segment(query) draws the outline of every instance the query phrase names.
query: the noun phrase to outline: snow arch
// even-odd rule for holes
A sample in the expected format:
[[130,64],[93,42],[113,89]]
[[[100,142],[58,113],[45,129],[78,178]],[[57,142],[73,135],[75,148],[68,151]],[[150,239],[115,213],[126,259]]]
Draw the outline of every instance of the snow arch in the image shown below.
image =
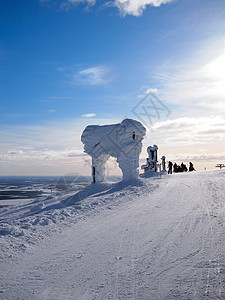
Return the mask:
[[110,156],[115,157],[123,174],[123,180],[128,180],[137,178],[139,174],[138,170],[139,164],[139,157],[142,147],[142,140],[146,133],[145,127],[138,121],[131,119],[126,119],[118,124],[100,126],[98,125],[90,125],[86,127],[82,134],[81,139],[84,145],[84,151],[92,157],[92,168],[93,182],[103,182],[105,179],[105,164]]

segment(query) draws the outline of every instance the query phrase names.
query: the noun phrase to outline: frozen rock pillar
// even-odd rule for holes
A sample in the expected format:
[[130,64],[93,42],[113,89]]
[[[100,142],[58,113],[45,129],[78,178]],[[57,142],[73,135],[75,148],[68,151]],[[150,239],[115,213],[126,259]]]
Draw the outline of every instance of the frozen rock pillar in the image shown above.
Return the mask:
[[106,178],[105,177],[105,164],[109,157],[110,156],[104,155],[99,156],[101,157],[97,157],[93,156],[92,159],[92,173],[93,183],[100,182],[104,182]]
[[128,181],[128,180],[137,179],[139,175],[138,166],[139,168],[139,156],[141,152],[141,148],[139,144],[134,141],[133,145],[130,146],[125,149],[124,148],[119,156],[118,155],[117,161],[122,171],[123,175],[123,180]]
[[166,160],[165,156],[162,156],[161,161],[162,159],[162,171],[166,171]]
[[140,122],[130,119],[126,119],[121,122],[122,123],[102,126],[96,125],[91,125],[86,127],[82,134],[81,139],[84,145],[84,151],[92,157],[92,171],[93,183],[105,182],[105,166],[106,162],[110,156],[116,158],[122,171],[124,180],[136,179],[139,174],[138,170],[139,164],[139,157],[142,147],[142,140],[146,133],[146,130]]
[[152,145],[154,146],[149,146],[147,149],[147,151],[149,155],[149,161],[150,169],[154,169],[155,173],[157,170],[157,154],[158,146],[156,145]]

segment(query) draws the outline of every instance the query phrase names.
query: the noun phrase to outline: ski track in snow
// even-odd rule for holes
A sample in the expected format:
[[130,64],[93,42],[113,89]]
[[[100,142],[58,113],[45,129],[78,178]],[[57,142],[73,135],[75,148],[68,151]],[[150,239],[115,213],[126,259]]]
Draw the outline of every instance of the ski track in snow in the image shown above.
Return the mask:
[[141,178],[135,186],[121,183],[98,186],[94,191],[93,187],[76,196],[70,193],[58,195],[16,207],[8,207],[0,211],[1,255],[1,272],[0,299],[94,299],[147,299],[225,299],[225,233],[224,229],[225,213],[225,172],[221,170],[175,174],[158,178]]

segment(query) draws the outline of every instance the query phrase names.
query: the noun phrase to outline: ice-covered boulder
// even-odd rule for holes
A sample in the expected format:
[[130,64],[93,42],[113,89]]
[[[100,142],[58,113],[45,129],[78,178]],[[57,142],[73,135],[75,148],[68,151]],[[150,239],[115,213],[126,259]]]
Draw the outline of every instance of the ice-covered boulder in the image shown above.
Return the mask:
[[122,171],[124,180],[130,180],[138,177],[139,157],[142,147],[142,140],[146,133],[145,127],[138,121],[131,119],[126,119],[118,124],[100,126],[98,125],[91,125],[86,127],[82,134],[81,139],[84,145],[84,151],[92,157],[92,168],[93,182],[103,182],[105,179],[105,164],[110,156],[115,157]]

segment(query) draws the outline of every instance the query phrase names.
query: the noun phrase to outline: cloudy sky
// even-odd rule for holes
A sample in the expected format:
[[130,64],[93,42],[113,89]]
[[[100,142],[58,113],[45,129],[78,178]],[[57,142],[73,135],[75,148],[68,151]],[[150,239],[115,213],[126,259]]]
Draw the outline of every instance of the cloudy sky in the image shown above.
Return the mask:
[[[146,146],[154,144],[159,145],[159,155],[166,155],[167,159],[179,162],[193,160],[197,169],[212,168],[219,162],[225,163],[225,0],[114,0],[110,1],[96,0],[22,0],[18,1],[8,0],[0,3],[0,175],[64,175],[68,173],[90,174],[89,158],[84,154],[80,137],[83,130],[88,124],[106,124],[118,122],[127,117],[141,121],[149,129],[143,147],[142,162],[146,156]],[[106,171],[110,174],[117,172],[116,164],[111,160]]]

